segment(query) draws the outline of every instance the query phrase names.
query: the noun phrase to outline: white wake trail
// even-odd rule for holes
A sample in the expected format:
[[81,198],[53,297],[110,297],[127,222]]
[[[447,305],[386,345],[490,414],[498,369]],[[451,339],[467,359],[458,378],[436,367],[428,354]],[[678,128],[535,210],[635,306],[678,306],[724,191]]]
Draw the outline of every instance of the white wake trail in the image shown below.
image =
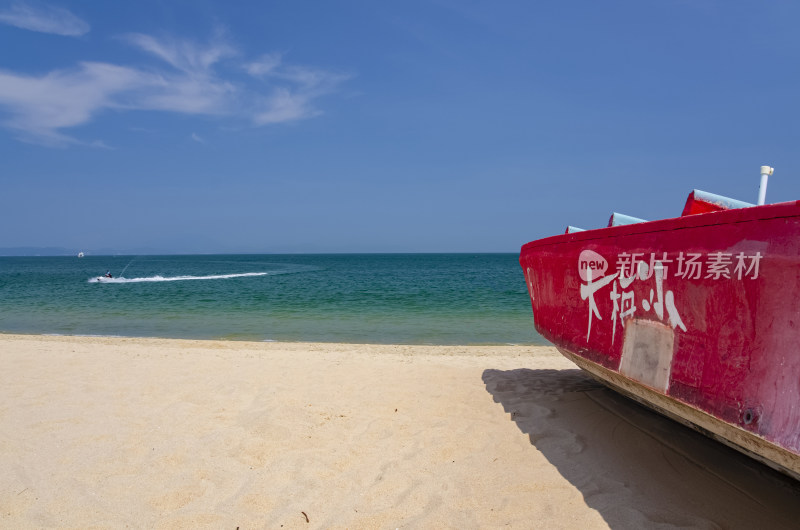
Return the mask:
[[267,272],[251,272],[249,273],[226,274],[218,275],[195,276],[185,275],[181,276],[165,277],[158,275],[149,277],[127,278],[120,277],[116,278],[108,278],[103,276],[91,278],[87,281],[90,283],[119,283],[164,282],[198,280],[212,280],[245,277],[263,276],[270,274]]

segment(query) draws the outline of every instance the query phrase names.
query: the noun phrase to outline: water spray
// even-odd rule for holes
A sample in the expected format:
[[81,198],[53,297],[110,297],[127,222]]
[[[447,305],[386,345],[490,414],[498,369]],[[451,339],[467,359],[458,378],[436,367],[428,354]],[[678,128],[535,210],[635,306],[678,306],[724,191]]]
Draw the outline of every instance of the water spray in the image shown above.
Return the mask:
[[123,269],[119,275],[120,279],[129,266],[138,256],[134,256],[130,261]]

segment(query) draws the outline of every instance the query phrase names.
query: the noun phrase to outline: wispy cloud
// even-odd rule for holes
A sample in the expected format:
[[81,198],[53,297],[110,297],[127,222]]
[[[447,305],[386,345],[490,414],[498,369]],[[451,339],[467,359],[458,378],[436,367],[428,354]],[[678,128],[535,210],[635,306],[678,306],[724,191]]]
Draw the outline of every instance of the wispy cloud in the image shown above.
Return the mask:
[[320,111],[313,108],[310,104],[310,99],[302,94],[294,93],[284,88],[279,88],[274,90],[272,95],[262,100],[261,105],[263,109],[254,116],[254,122],[258,125],[262,125],[286,122],[309,118],[320,114]]
[[[22,139],[50,145],[86,144],[62,132],[89,122],[100,113],[108,110],[121,111],[149,110],[211,116],[250,121],[253,125],[260,126],[306,119],[322,113],[313,103],[321,96],[332,93],[347,76],[318,69],[284,64],[281,54],[266,54],[256,61],[244,63],[244,71],[251,76],[237,76],[242,70],[238,51],[218,37],[208,44],[169,38],[159,38],[142,34],[128,34],[123,40],[159,60],[154,66],[147,68],[92,62],[79,63],[77,67],[57,70],[38,76],[0,70],[0,109],[5,109],[9,117],[1,125],[17,131]],[[217,70],[227,71],[220,64],[235,58],[239,66],[223,78]]]
[[144,34],[132,33],[122,38],[139,48],[160,58],[178,70],[188,74],[209,74],[212,66],[221,59],[237,55],[235,49],[223,41],[216,41],[206,47],[191,41],[166,38],[160,40],[152,36]]
[[245,64],[245,70],[251,75],[255,77],[262,77],[267,75],[274,71],[281,63],[281,55],[277,53],[273,53],[264,55],[256,61]]
[[129,68],[100,63],[81,63],[76,69],[55,71],[40,77],[20,75],[12,72],[0,71],[0,104],[9,110],[11,117],[3,123],[7,127],[22,132],[26,139],[48,144],[76,143],[73,139],[60,133],[60,129],[72,127],[88,122],[96,113],[105,108],[122,107],[116,98],[120,94],[146,86],[153,82],[140,72]]
[[123,37],[125,41],[165,62],[175,70],[159,71],[158,77],[148,89],[137,94],[138,99],[136,103],[140,108],[195,114],[225,114],[232,111],[230,98],[238,90],[233,83],[219,78],[213,70],[213,66],[222,59],[235,56],[237,52],[227,43],[217,40],[207,45],[200,44],[193,41],[168,38],[158,39],[152,36],[143,34],[130,34]]
[[28,30],[66,36],[80,36],[89,32],[90,28],[89,24],[66,9],[39,2],[18,2],[5,9],[0,9],[0,22]]
[[191,139],[198,143],[205,144],[205,140],[200,137],[200,136],[193,132],[191,135]]
[[280,54],[275,53],[262,56],[259,60],[245,65],[245,70],[252,76],[261,80],[267,85],[272,87],[270,94],[259,99],[259,110],[254,116],[253,120],[258,125],[263,125],[310,118],[323,113],[311,104],[315,99],[332,92],[350,76],[314,68],[291,65],[284,65]]

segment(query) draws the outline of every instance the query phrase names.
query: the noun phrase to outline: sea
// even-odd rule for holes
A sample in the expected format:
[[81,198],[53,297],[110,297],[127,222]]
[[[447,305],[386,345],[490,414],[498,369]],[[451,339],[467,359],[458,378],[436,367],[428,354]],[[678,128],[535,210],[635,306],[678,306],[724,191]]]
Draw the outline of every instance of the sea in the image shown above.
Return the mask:
[[[534,328],[531,306],[517,254],[273,254],[264,255],[216,255],[0,257],[0,333],[211,339],[258,341],[299,341],[392,344],[476,345],[487,344],[547,344]],[[109,271],[113,279],[97,278]]]

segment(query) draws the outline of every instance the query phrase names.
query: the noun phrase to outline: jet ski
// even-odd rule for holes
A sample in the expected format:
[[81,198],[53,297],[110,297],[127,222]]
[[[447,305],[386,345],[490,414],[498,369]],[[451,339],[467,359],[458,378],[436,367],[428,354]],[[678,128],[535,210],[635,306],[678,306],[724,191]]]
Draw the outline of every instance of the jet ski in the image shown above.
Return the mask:
[[107,282],[113,279],[113,277],[109,270],[104,275],[96,277],[93,280],[96,282]]

